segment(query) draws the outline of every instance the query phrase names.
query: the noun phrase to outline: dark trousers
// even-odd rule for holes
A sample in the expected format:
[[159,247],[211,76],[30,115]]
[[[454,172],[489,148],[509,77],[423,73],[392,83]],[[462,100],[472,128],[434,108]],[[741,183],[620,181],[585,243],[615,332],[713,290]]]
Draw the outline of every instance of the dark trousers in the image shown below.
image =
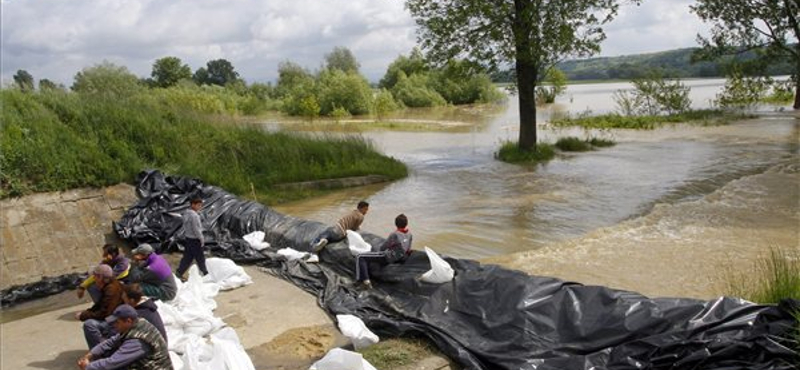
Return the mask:
[[204,275],[208,274],[205,261],[205,257],[203,252],[203,248],[199,239],[185,239],[184,244],[184,252],[178,268],[176,272],[179,277],[182,277],[186,270],[190,267],[193,260],[197,262],[198,267],[203,276]]
[[366,252],[356,256],[356,280],[360,282],[370,279],[369,273],[370,265],[377,267],[381,267],[388,264],[385,252]]

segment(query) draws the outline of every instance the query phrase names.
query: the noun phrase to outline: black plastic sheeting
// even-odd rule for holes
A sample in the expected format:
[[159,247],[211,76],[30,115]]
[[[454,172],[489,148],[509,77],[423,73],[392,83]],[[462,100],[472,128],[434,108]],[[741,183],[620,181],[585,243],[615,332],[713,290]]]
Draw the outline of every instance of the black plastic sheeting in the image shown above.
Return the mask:
[[[352,314],[359,317],[379,336],[425,336],[434,342],[442,352],[468,369],[793,369],[799,362],[798,354],[791,350],[790,332],[797,324],[790,312],[799,308],[798,301],[786,300],[779,306],[758,305],[732,298],[721,298],[709,301],[681,298],[648,298],[637,293],[564,281],[548,277],[534,276],[492,265],[445,257],[457,273],[454,280],[444,284],[419,283],[415,278],[430,268],[427,255],[415,251],[405,264],[387,266],[376,279],[374,289],[364,291],[353,288],[354,259],[344,243],[329,244],[320,254],[321,264],[285,260],[276,254],[277,249],[288,247],[307,252],[310,241],[328,225],[283,215],[255,202],[242,200],[220,189],[192,179],[165,176],[156,170],[140,173],[137,191],[141,199],[113,226],[122,238],[157,245],[162,251],[175,250],[181,222],[177,214],[187,208],[189,198],[200,195],[204,200],[203,216],[212,253],[243,263],[253,263],[272,268],[272,272],[317,296],[319,304],[331,314]],[[271,248],[262,253],[251,248],[240,237],[257,230],[264,231]],[[366,232],[363,239],[375,246],[384,239]]]
[[28,284],[14,286],[0,291],[0,307],[9,307],[19,303],[56,294],[67,290],[74,289],[84,280],[88,277],[88,274],[73,273],[54,277],[46,277],[37,282]]

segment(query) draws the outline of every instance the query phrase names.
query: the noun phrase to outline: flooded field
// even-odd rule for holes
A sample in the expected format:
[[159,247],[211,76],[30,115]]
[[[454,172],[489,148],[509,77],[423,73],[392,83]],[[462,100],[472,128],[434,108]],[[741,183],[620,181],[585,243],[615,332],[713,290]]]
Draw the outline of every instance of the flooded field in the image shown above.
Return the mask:
[[[656,296],[688,296],[706,298],[722,294],[718,281],[724,269],[750,269],[755,257],[770,247],[797,248],[800,237],[800,118],[795,114],[776,111],[776,107],[764,107],[757,118],[715,127],[676,125],[649,131],[613,130],[600,132],[577,129],[554,129],[546,124],[552,114],[614,111],[611,93],[628,84],[571,85],[561,102],[539,111],[540,140],[552,142],[563,136],[597,136],[616,140],[614,147],[591,152],[564,155],[537,167],[512,166],[492,159],[501,142],[517,139],[517,104],[513,96],[504,106],[462,109],[415,110],[393,118],[401,120],[444,121],[458,129],[429,131],[376,129],[352,132],[371,139],[380,150],[409,164],[410,177],[393,183],[343,190],[321,197],[276,207],[279,212],[330,223],[362,198],[373,204],[362,229],[381,235],[390,233],[395,214],[407,213],[418,250],[427,245],[442,254],[499,263],[534,274],[549,275],[590,284],[600,284]],[[707,107],[721,87],[722,80],[689,80],[695,108]],[[271,122],[264,124],[271,129],[292,130],[293,125]]]

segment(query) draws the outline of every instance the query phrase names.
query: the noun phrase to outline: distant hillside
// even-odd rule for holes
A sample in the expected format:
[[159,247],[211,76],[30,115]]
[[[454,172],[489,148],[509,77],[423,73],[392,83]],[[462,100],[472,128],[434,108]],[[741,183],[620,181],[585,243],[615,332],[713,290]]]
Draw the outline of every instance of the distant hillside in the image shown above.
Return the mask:
[[[724,69],[721,63],[715,62],[691,62],[692,53],[699,48],[685,48],[660,52],[610,57],[601,57],[578,60],[570,60],[559,63],[556,67],[564,72],[569,80],[630,79],[640,77],[650,71],[658,71],[664,76],[669,78],[710,77],[720,77],[724,75]],[[769,75],[780,75],[791,74],[792,68],[788,62],[772,64],[767,71]],[[492,75],[495,82],[510,82],[512,78],[510,71],[503,71]]]

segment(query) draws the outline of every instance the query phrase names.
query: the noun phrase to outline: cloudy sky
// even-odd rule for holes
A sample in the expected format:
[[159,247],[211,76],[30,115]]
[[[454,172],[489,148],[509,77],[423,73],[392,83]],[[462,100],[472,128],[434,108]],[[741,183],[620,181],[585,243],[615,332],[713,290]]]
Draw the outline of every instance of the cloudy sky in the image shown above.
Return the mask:
[[[154,60],[166,56],[178,56],[194,70],[212,59],[228,59],[247,81],[274,81],[280,61],[290,60],[313,70],[320,66],[325,55],[338,45],[349,48],[361,64],[361,71],[372,81],[379,81],[389,63],[401,54],[407,54],[416,43],[415,25],[401,0],[91,0],[0,0],[2,17],[1,53],[2,81],[7,84],[18,69],[25,69],[37,79],[46,78],[69,85],[78,71],[106,60],[126,67],[139,76],[149,76]],[[708,29],[687,9],[692,0],[644,0],[644,5],[623,7],[618,18],[605,28],[609,39],[602,45],[602,56],[612,56],[696,46],[695,35]]]

